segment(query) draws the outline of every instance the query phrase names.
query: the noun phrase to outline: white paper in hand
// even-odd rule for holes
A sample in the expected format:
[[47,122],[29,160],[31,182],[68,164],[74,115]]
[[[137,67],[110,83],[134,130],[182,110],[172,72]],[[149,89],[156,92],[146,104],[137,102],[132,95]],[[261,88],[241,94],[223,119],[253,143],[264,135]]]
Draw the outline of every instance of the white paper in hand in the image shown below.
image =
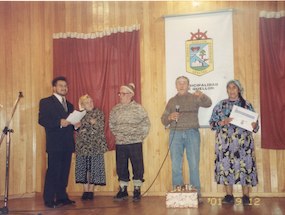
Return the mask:
[[244,108],[234,105],[232,109],[231,113],[229,117],[234,119],[230,122],[230,123],[247,130],[249,131],[253,131],[252,125],[251,124],[252,122],[256,122],[258,118],[258,114],[254,112]]
[[84,111],[80,111],[74,110],[68,117],[66,120],[70,122],[70,123],[74,125],[75,124],[79,122],[80,122],[81,119],[85,116],[86,112],[84,109]]

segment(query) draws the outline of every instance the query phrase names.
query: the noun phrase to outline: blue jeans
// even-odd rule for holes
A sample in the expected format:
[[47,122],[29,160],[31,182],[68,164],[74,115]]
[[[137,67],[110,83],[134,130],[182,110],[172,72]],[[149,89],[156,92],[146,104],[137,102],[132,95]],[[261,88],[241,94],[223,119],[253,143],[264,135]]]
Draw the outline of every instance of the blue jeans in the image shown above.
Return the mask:
[[170,149],[172,164],[172,184],[174,188],[178,185],[183,185],[184,183],[183,181],[182,168],[184,149],[186,149],[186,153],[190,175],[190,184],[193,185],[200,193],[200,179],[199,172],[200,150],[200,135],[199,130],[195,128],[196,129],[181,130],[183,131],[175,130],[177,131],[171,130],[169,139]]

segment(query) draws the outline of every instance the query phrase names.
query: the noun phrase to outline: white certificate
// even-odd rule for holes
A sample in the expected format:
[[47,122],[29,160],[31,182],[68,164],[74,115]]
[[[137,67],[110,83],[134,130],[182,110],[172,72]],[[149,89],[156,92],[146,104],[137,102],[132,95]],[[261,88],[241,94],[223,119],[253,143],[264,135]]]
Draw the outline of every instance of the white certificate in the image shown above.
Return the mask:
[[254,112],[244,108],[234,105],[230,115],[230,116],[228,117],[233,118],[231,122],[230,123],[247,130],[249,131],[253,131],[252,125],[251,124],[252,122],[256,122],[258,118],[258,114]]
[[80,122],[81,119],[85,116],[86,112],[84,109],[84,111],[80,111],[74,110],[68,117],[66,120],[70,122],[70,123],[74,125],[75,124],[79,122]]

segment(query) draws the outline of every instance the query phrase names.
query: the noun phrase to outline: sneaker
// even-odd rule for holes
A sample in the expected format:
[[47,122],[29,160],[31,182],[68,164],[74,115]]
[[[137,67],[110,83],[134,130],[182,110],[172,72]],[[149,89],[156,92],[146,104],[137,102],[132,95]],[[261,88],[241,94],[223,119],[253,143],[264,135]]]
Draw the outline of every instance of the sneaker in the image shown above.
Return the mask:
[[88,192],[84,192],[81,198],[83,200],[87,200],[88,198]]
[[141,194],[140,187],[136,187],[134,188],[133,197],[133,201],[135,202],[140,201],[141,197]]
[[249,196],[245,195],[243,195],[242,200],[243,205],[250,205],[250,201]]
[[234,196],[232,195],[226,195],[222,200],[222,204],[234,204]]
[[116,195],[115,197],[114,195],[114,201],[119,201],[126,200],[128,197],[127,186],[125,186],[122,188],[121,186],[119,191]]

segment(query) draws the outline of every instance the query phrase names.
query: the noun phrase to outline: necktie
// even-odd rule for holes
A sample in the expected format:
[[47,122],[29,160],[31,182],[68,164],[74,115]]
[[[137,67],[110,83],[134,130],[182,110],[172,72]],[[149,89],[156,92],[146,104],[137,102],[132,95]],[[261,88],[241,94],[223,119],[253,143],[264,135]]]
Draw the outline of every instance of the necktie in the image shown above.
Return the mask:
[[62,97],[62,104],[65,111],[65,112],[69,112],[68,111],[66,100],[65,97]]

